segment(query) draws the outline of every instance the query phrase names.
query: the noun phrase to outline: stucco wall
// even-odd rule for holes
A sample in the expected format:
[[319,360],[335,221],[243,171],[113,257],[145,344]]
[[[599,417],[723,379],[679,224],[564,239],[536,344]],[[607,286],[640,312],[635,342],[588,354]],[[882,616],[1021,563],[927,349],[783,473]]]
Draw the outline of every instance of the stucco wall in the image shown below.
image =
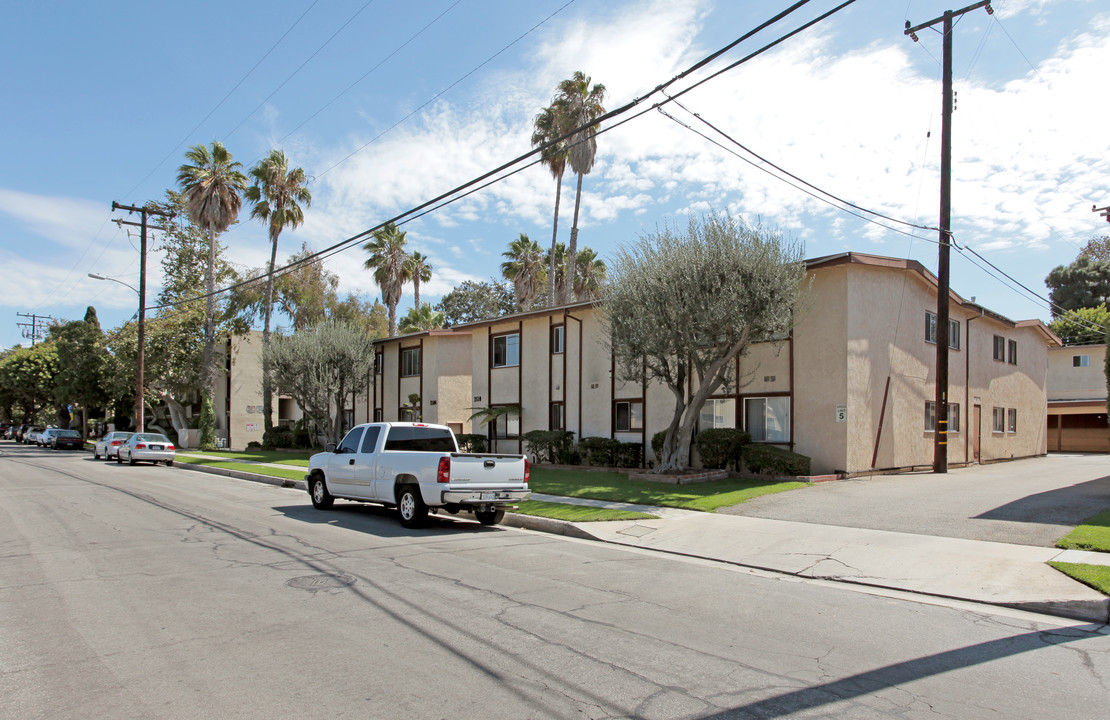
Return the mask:
[[[1047,395],[1049,400],[1080,400],[1107,399],[1107,390],[1105,371],[1106,345],[1087,345],[1050,348],[1048,358]],[[1073,359],[1078,356],[1086,356],[1089,364],[1085,367],[1076,367]]]
[[[245,449],[250,442],[262,442],[264,433],[261,354],[262,334],[255,330],[244,335],[233,337],[231,347],[231,362],[228,425],[229,447],[236,449]],[[275,401],[273,419],[277,423],[277,405]]]

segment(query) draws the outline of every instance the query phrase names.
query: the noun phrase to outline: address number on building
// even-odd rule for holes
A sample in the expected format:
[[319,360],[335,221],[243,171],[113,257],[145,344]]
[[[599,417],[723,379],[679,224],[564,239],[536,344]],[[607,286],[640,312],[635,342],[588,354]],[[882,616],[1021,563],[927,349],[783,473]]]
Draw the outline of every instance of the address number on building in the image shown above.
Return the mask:
[[847,404],[837,404],[835,412],[836,418],[836,422],[841,423],[846,422],[847,416]]

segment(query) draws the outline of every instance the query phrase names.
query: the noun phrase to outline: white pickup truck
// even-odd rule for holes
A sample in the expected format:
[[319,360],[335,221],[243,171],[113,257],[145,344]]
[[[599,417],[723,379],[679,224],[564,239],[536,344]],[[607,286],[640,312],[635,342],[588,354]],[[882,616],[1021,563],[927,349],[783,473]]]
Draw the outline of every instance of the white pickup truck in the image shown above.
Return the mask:
[[355,426],[347,433],[341,443],[311,457],[306,481],[313,506],[322,510],[331,508],[336,498],[378,503],[398,508],[401,524],[408,528],[422,525],[430,509],[434,513],[442,508],[453,515],[461,510],[471,511],[482,525],[494,525],[502,520],[506,506],[525,500],[530,495],[528,484],[530,470],[527,458],[522,455],[460,453],[452,430],[446,426],[418,423],[372,423]]

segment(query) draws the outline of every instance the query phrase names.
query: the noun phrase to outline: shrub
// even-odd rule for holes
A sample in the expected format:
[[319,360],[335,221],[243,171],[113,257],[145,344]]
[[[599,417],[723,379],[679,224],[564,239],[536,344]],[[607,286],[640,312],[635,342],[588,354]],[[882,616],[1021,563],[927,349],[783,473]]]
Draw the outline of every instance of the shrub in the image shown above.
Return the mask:
[[714,428],[701,431],[695,439],[695,445],[699,453],[704,467],[708,469],[724,469],[731,466],[735,469],[739,469],[741,463],[744,446],[751,442],[751,435],[735,428]]
[[294,434],[291,428],[280,426],[275,426],[270,430],[265,432],[263,437],[262,446],[268,448],[289,448],[294,446]]
[[574,433],[562,430],[534,430],[524,434],[523,439],[527,446],[528,451],[535,454],[538,462],[561,462],[560,458],[566,457],[568,448],[572,445]]
[[581,456],[585,464],[596,466],[616,466],[617,458],[621,444],[618,440],[600,437],[586,437],[581,440],[578,445]]
[[247,446],[247,450],[261,449],[263,447],[262,444],[257,441],[250,441]]
[[644,455],[642,443],[632,442],[622,442],[617,450],[615,461],[616,467],[629,468],[637,468],[643,466],[643,459]]
[[206,450],[210,450],[215,448],[215,419],[211,397],[204,396],[198,425],[200,430],[198,443],[199,449]]
[[455,435],[457,443],[461,452],[468,453],[482,453],[487,451],[487,447],[486,436],[479,434],[464,434],[460,433]]
[[758,444],[749,444],[744,447],[742,452],[744,464],[747,470],[755,473],[791,476],[808,476],[810,472],[810,458],[787,450],[770,445]]
[[654,454],[657,459],[662,455],[663,447],[665,441],[666,431],[661,431],[654,434],[651,441],[651,446]]

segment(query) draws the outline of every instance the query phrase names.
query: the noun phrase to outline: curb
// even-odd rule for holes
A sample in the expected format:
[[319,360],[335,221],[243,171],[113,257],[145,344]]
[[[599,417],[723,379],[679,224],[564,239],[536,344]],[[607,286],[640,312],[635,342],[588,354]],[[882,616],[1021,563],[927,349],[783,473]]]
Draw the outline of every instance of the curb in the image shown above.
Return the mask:
[[182,469],[201,472],[282,487],[299,489],[307,492],[307,484],[303,481],[296,481],[279,477],[203,465],[188,463],[178,461],[173,465]]

